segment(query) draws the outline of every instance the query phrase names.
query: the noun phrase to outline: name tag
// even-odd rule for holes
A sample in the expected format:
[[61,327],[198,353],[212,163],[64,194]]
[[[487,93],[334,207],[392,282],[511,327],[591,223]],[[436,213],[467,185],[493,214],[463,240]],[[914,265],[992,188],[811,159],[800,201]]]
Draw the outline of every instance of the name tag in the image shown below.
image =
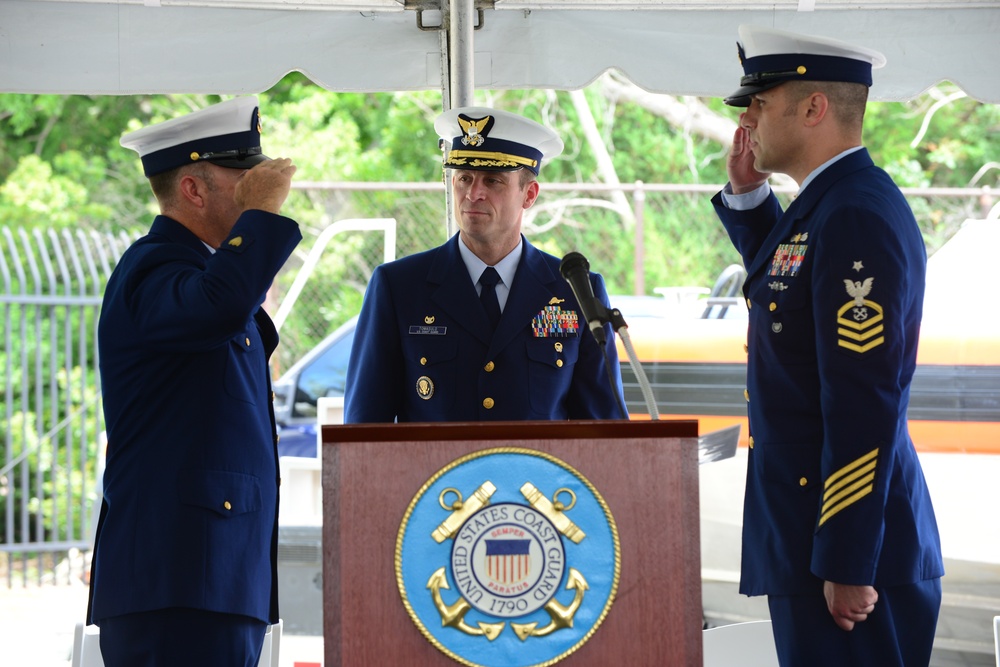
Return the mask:
[[413,325],[412,325],[410,325],[408,332],[411,335],[445,335],[447,330],[446,326]]

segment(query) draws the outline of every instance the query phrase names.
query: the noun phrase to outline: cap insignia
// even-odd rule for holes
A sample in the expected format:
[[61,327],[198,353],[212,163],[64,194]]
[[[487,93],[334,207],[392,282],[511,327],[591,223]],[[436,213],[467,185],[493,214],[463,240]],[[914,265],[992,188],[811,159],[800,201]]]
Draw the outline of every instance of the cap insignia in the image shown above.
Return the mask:
[[486,137],[493,124],[494,120],[492,116],[487,116],[480,119],[473,119],[461,113],[458,117],[458,122],[463,132],[462,143],[467,146],[472,146],[477,147],[485,143]]

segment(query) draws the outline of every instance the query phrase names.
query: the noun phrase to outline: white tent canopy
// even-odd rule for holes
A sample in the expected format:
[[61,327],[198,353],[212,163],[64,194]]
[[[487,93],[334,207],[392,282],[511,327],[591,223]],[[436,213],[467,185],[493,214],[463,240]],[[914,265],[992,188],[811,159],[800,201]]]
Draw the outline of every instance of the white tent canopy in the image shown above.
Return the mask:
[[[289,71],[298,70],[323,87],[338,91],[398,91],[448,88],[449,42],[436,27],[445,15],[435,1],[355,0],[1,0],[0,5],[0,92],[116,94],[187,92],[238,94],[265,91]],[[1000,104],[1000,0],[770,0],[678,0],[617,2],[613,0],[476,0],[483,25],[472,34],[468,69],[476,89],[543,88],[578,89],[609,69],[618,69],[640,87],[656,92],[721,97],[733,91],[740,74],[735,45],[738,24],[752,23],[848,40],[886,53],[889,65],[875,72],[874,100],[910,99],[942,80],[952,81],[977,100]],[[468,1],[472,21],[480,21]]]

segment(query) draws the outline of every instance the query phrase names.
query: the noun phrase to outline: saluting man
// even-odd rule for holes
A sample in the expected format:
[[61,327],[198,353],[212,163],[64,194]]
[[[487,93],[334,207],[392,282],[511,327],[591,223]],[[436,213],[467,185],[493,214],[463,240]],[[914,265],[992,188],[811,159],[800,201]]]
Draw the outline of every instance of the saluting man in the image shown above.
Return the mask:
[[257,98],[243,96],[123,136],[121,144],[138,152],[161,211],[148,232],[124,253],[107,284],[99,325],[100,370],[108,440],[103,502],[96,537],[88,621],[101,626],[100,643],[106,667],[256,667],[267,626],[278,621],[276,564],[278,479],[277,452],[268,361],[279,340],[275,327],[261,306],[272,281],[301,238],[297,222],[279,214],[296,168],[287,158],[270,160],[261,153]]
[[[542,164],[560,154],[564,144],[552,130],[515,114],[483,107],[450,109],[436,118],[435,129],[448,148],[444,166],[453,169],[451,183],[459,232],[442,246],[377,267],[370,280],[355,333],[346,383],[345,422],[380,422],[591,419],[620,417],[621,409],[604,365],[607,354],[620,396],[621,378],[611,325],[603,351],[589,333],[579,305],[559,271],[560,259],[535,249],[521,233],[523,211],[531,207],[539,194],[538,174]],[[589,273],[595,296],[608,307],[608,295],[601,275]]]
[[[875,166],[862,143],[862,124],[873,68],[885,64],[881,53],[833,40],[741,25],[739,50],[745,76],[727,104],[744,107],[728,161],[729,184],[712,202],[749,272],[744,291],[749,311],[748,350],[749,453],[743,529],[741,593],[767,595],[778,654],[782,666],[926,667],[929,662],[941,598],[942,557],[934,511],[916,451],[907,431],[907,406],[915,363],[924,289],[926,253],[917,222],[899,189],[885,172]],[[766,180],[772,171],[789,175],[801,186],[792,204],[783,212]]]

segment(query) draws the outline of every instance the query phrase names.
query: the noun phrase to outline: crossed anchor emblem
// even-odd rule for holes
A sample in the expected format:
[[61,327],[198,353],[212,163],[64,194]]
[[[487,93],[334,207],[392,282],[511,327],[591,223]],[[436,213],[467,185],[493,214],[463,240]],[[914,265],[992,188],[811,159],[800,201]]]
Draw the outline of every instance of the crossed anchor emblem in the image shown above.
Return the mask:
[[435,605],[441,617],[443,627],[452,627],[470,635],[485,635],[491,642],[501,633],[505,626],[505,622],[495,623],[489,623],[479,622],[477,629],[464,622],[464,616],[473,607],[464,597],[460,597],[454,604],[448,605],[444,602],[440,592],[442,588],[449,589],[444,566],[433,573],[426,587],[431,590]]
[[553,598],[544,607],[551,619],[547,625],[538,629],[537,622],[525,624],[511,624],[513,630],[522,641],[531,636],[544,636],[561,629],[572,627],[574,618],[584,599],[585,591],[589,589],[589,585],[583,575],[574,568],[570,567],[566,589],[575,590],[574,600],[568,605],[563,605]]
[[[450,627],[471,636],[484,636],[491,641],[497,638],[506,627],[506,621],[468,623],[464,617],[475,607],[462,593],[454,603],[447,604],[441,590],[449,590],[445,567],[439,567],[429,578],[426,588],[430,590],[433,602],[441,618],[442,627]],[[522,624],[511,622],[511,627],[522,642],[531,637],[542,637],[573,626],[574,618],[582,604],[589,585],[582,573],[575,568],[569,567],[565,589],[574,591],[574,599],[568,604],[562,604],[553,596],[541,607],[549,614],[549,622],[540,627],[538,621]],[[455,539],[470,518],[489,504],[497,487],[487,480],[464,501],[460,491],[453,488],[444,489],[439,496],[440,506],[452,513],[432,532],[433,539],[439,543],[447,539]],[[532,483],[526,482],[520,490],[532,508],[548,520],[557,532],[578,545],[587,535],[566,514],[576,503],[575,494],[568,488],[557,489],[550,501]],[[558,500],[561,494],[568,494],[570,498],[568,506]],[[449,504],[445,498],[452,493],[456,499]]]

